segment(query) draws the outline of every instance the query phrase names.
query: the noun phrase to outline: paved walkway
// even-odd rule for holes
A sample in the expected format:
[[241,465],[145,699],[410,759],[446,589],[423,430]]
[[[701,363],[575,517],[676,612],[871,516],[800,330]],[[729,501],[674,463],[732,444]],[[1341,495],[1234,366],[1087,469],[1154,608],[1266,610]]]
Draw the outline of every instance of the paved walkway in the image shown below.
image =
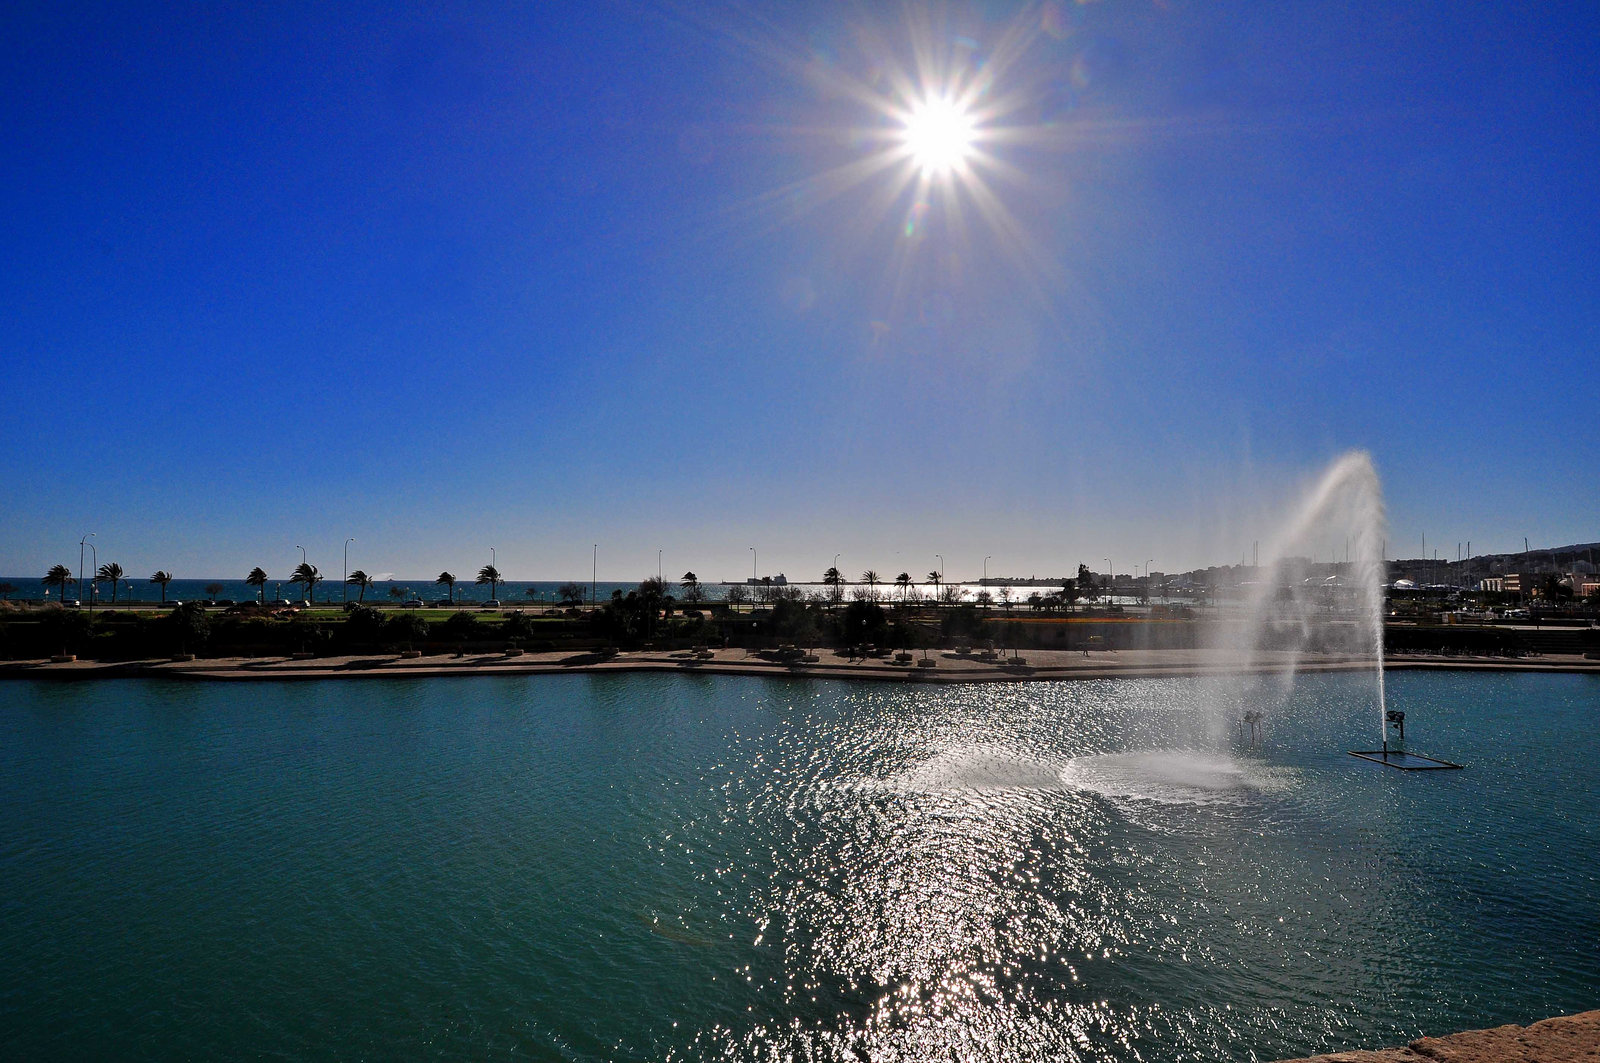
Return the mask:
[[[332,679],[554,674],[581,672],[662,671],[801,676],[905,682],[953,683],[1224,675],[1283,671],[1293,666],[1304,672],[1363,670],[1372,668],[1369,660],[1338,656],[1265,654],[1248,666],[1212,650],[1134,650],[1082,652],[1031,649],[1020,659],[983,660],[977,655],[938,650],[925,657],[918,652],[911,663],[898,663],[889,658],[848,658],[823,650],[814,662],[784,663],[738,649],[720,649],[701,659],[686,652],[644,651],[604,655],[592,652],[438,655],[402,660],[396,653],[299,659],[283,657],[202,659],[194,661],[77,662],[54,664],[44,660],[0,663],[0,677],[81,679],[138,675],[220,681]],[[1388,670],[1431,669],[1600,673],[1600,662],[1572,654],[1513,660],[1484,657],[1436,657],[1405,655],[1387,661]]]

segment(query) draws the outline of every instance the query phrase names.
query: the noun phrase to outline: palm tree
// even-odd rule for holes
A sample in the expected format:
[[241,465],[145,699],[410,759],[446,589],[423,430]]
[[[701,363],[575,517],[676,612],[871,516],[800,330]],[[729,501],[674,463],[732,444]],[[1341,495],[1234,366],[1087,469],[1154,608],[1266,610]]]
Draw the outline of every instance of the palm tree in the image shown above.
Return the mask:
[[680,579],[686,601],[696,603],[700,602],[703,598],[703,593],[696,574],[692,570],[686,572]]
[[174,578],[171,573],[165,570],[159,570],[149,577],[149,583],[160,585],[161,591],[161,603],[164,607],[166,603],[168,585]]
[[100,566],[95,577],[95,583],[109,581],[112,587],[112,604],[115,605],[117,599],[118,585],[124,574],[122,566],[113,562],[109,562]]
[[447,571],[442,571],[434,582],[438,585],[442,585],[447,586],[450,603],[453,607],[454,602],[453,597],[453,589],[457,579],[454,574]]
[[8,582],[0,582],[0,596],[9,602],[9,595],[18,589]]
[[[244,581],[249,585],[259,589],[261,604],[264,605],[264,587],[269,578],[263,569],[259,566],[252,569]],[[165,599],[165,587],[163,587],[163,602]]]
[[374,585],[376,581],[362,570],[358,569],[350,573],[345,582],[349,585],[357,586],[359,590],[358,603],[364,602],[364,591]]
[[939,587],[942,577],[941,573],[936,570],[929,572],[927,582],[932,583],[935,588],[935,601],[937,602],[939,594]]
[[65,602],[65,587],[73,581],[74,577],[68,566],[58,564],[50,568],[45,577],[41,578],[41,583],[47,587],[55,586],[60,588],[60,599]]
[[867,583],[869,588],[869,600],[876,601],[877,597],[875,588],[880,579],[879,575],[874,569],[869,569],[862,574],[861,581]]
[[314,602],[314,591],[315,585],[323,580],[317,567],[307,562],[303,562],[295,568],[288,582],[303,584],[306,589],[306,602]]
[[479,585],[487,584],[491,585],[491,599],[498,599],[497,591],[498,583],[502,581],[502,575],[495,566],[491,564],[480,569],[475,582]]
[[837,567],[829,567],[824,574],[823,581],[830,589],[830,597],[836,603],[842,598],[842,588],[845,580]]
[[896,577],[895,582],[901,589],[902,597],[903,602],[912,582],[912,578],[909,573],[904,571]]

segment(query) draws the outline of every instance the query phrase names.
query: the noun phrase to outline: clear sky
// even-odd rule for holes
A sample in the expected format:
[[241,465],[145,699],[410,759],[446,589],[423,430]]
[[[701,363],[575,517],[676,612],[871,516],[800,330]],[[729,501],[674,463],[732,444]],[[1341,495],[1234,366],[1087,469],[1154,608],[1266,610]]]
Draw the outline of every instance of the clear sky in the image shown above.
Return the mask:
[[[94,530],[101,560],[189,577],[289,571],[302,543],[326,573],[351,535],[351,565],[413,578],[498,561],[517,580],[587,575],[596,542],[603,580],[696,570],[703,579],[742,578],[752,567],[815,580],[838,552],[844,571],[980,574],[1062,574],[1081,561],[1171,570],[1238,559],[1285,496],[1348,447],[1371,450],[1388,491],[1390,555],[1514,548],[1600,539],[1600,46],[1593,4],[1074,2],[928,5],[536,3],[451,5],[24,3],[0,7],[0,574],[44,573]],[[924,98],[956,100],[970,138],[953,168],[926,173],[907,155],[906,121]]]

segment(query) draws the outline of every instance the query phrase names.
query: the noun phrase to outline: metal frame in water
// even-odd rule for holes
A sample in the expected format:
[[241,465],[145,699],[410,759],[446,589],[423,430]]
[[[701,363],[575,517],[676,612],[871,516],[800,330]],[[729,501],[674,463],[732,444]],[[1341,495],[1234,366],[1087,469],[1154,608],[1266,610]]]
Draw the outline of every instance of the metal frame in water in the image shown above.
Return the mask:
[[1402,771],[1411,771],[1463,769],[1464,765],[1409,752],[1385,749],[1376,751],[1349,751],[1350,755]]

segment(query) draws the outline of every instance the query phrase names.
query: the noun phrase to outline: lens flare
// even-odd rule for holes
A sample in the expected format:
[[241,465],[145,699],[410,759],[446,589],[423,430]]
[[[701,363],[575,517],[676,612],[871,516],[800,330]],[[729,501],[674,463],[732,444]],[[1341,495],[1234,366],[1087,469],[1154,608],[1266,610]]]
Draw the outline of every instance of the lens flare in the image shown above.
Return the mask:
[[913,161],[925,176],[940,176],[962,167],[974,151],[974,123],[971,115],[957,103],[949,99],[931,98],[916,106],[907,117],[903,137],[905,146]]

